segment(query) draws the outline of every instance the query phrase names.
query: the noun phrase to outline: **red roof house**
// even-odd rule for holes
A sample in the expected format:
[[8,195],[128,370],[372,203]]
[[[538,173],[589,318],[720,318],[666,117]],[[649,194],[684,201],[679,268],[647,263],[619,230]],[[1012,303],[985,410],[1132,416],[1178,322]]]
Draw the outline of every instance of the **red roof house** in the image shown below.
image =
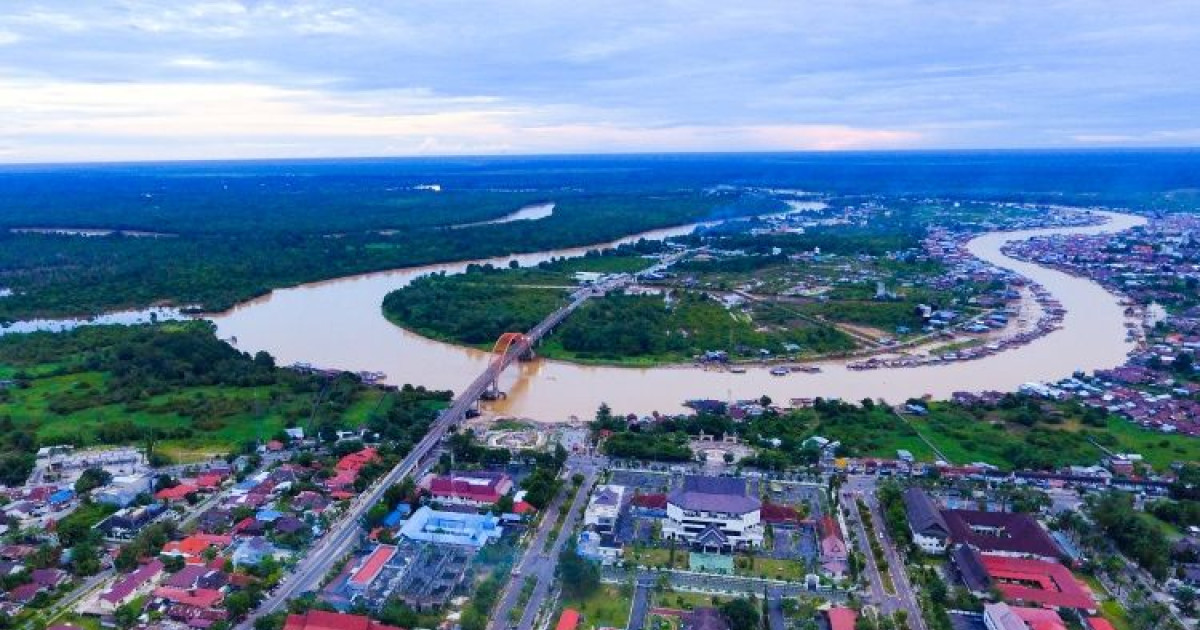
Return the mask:
[[854,630],[857,618],[857,612],[853,609],[841,607],[830,608],[826,613],[830,624],[831,630]]
[[187,589],[167,587],[158,587],[153,592],[154,597],[168,600],[172,603],[200,608],[212,608],[220,604],[224,597],[220,590],[203,588]]
[[579,624],[580,618],[579,612],[571,608],[565,608],[556,626],[556,630],[576,630]]
[[365,616],[329,612],[317,610],[311,610],[303,615],[288,615],[283,630],[402,630],[395,627],[379,623]]
[[168,488],[161,489],[155,494],[155,498],[161,501],[177,501],[186,499],[187,495],[198,491],[199,489],[195,484],[181,484]]
[[429,491],[434,500],[446,503],[481,506],[494,504],[511,490],[513,484],[511,479],[504,473],[485,472],[453,473],[446,475],[430,475],[422,481],[421,488]]

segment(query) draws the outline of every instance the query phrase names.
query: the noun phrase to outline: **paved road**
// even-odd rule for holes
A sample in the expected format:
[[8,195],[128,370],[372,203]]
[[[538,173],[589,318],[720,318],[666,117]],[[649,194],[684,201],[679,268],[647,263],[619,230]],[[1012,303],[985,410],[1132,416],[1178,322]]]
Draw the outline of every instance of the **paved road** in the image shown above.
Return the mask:
[[649,610],[654,581],[653,577],[646,575],[642,575],[637,579],[631,609],[630,617],[627,626],[627,630],[641,630],[644,626],[647,614]]
[[[888,569],[896,594],[890,597],[890,604],[884,608],[891,615],[898,610],[906,610],[909,627],[914,630],[926,630],[918,599],[909,580],[903,559],[887,531],[875,488],[876,478],[872,476],[854,477],[847,485],[861,495],[868,508],[869,516],[880,540],[881,546],[888,564]],[[851,511],[857,514],[857,508]],[[866,553],[871,556],[869,548]]]
[[857,493],[843,488],[841,497],[842,505],[848,508],[848,523],[857,534],[854,539],[859,552],[865,557],[869,591],[868,598],[869,602],[881,608],[884,613],[890,614],[891,599],[884,589],[882,578],[869,545],[869,535],[860,518],[856,503]]
[[786,630],[786,623],[782,606],[782,599],[783,595],[779,589],[768,589],[766,600],[767,604],[767,616],[768,626],[770,630]]
[[[492,615],[488,628],[494,630],[510,627],[510,613],[518,603],[523,584],[529,579],[536,580],[536,585],[516,627],[522,630],[530,630],[554,583],[558,556],[564,545],[573,538],[573,534],[586,506],[591,489],[603,463],[603,459],[583,456],[573,456],[567,461],[566,472],[568,476],[577,472],[584,474],[584,482],[576,489],[570,486],[556,497],[543,513],[542,519],[532,540],[516,566],[520,577],[509,580]],[[544,550],[557,521],[559,510],[568,497],[573,497],[568,513],[549,551]]]

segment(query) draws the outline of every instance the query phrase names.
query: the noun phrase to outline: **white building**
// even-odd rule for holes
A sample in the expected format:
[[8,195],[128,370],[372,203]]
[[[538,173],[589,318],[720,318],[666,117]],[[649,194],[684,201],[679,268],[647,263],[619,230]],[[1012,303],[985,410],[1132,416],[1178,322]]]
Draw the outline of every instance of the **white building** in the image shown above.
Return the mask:
[[735,549],[761,546],[763,542],[763,527],[761,523],[761,503],[755,498],[747,496],[745,481],[739,478],[690,476],[685,478],[683,484],[667,496],[667,515],[663,522],[663,536],[703,550],[731,551]]
[[614,530],[622,509],[626,492],[626,487],[617,485],[602,485],[597,487],[590,500],[584,515],[584,525],[594,527],[597,531],[606,533]]

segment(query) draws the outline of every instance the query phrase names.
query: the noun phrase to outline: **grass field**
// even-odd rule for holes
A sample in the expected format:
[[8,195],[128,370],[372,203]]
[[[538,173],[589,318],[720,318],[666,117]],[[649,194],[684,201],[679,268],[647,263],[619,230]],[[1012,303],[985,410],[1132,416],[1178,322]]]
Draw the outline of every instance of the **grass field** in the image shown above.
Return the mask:
[[560,611],[565,608],[573,608],[580,612],[583,619],[580,627],[586,630],[606,627],[625,628],[628,621],[632,604],[632,595],[627,595],[618,587],[614,585],[603,585],[594,593],[586,599],[564,599]]
[[[1138,453],[1156,470],[1164,470],[1174,461],[1195,461],[1200,458],[1200,440],[1187,436],[1158,433],[1146,430],[1120,418],[1110,417],[1103,427],[1086,426],[1074,417],[1056,418],[1057,423],[1039,423],[1032,428],[1006,421],[1000,414],[989,414],[982,418],[976,418],[963,409],[943,404],[934,404],[928,417],[906,416],[911,425],[931,442],[954,463],[959,464],[981,461],[1005,467],[1020,465],[1023,457],[1033,454],[1047,462],[1059,464],[1090,464],[1104,456],[1104,451],[1089,440],[1089,436],[1104,444],[1112,451]],[[923,458],[919,451],[913,450],[919,459]]]
[[[159,451],[180,461],[194,461],[225,453],[247,440],[268,439],[291,421],[306,427],[313,413],[312,396],[292,395],[280,386],[241,387],[223,386],[182,387],[168,393],[148,397],[137,404],[101,404],[67,412],[55,408],[54,404],[74,395],[104,391],[106,375],[97,371],[32,379],[28,388],[10,390],[7,402],[0,402],[0,416],[11,416],[18,427],[33,429],[42,444],[74,442],[80,434],[93,436],[103,425],[125,420],[140,428],[157,428],[168,432],[184,427],[194,428],[192,437],[167,439],[158,443]],[[385,392],[375,389],[363,389],[339,417],[340,425],[361,426],[373,411],[379,408]],[[202,409],[212,412],[201,421],[179,413],[179,409]]]
[[671,553],[669,549],[655,548],[646,548],[638,549],[629,546],[625,550],[625,558],[632,561],[636,564],[656,568],[665,568],[670,567],[687,570],[689,561],[689,552],[684,549],[676,549],[674,556],[674,563],[671,562]]
[[807,567],[804,562],[795,560],[785,560],[761,557],[754,557],[751,568],[751,558],[744,554],[739,554],[735,559],[735,574],[754,577],[794,581],[802,581],[807,571]]
[[1124,608],[1115,600],[1110,599],[1103,602],[1100,609],[1103,617],[1113,624],[1115,630],[1132,630],[1132,625]]

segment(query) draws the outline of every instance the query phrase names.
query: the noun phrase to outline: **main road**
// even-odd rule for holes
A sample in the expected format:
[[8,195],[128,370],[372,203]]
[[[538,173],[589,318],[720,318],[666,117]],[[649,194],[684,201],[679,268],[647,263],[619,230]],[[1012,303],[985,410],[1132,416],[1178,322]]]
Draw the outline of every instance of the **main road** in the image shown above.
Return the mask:
[[[567,473],[582,473],[584,478],[580,486],[560,493],[543,512],[539,528],[517,565],[514,575],[505,588],[487,626],[488,630],[500,630],[509,626],[511,612],[518,603],[523,586],[527,580],[535,580],[535,586],[515,625],[518,630],[531,630],[543,605],[551,591],[559,554],[564,546],[569,541],[586,505],[591,490],[603,461],[599,458],[572,455],[566,466]],[[549,536],[554,534],[560,509],[568,497],[572,497],[569,510],[547,552],[546,547]]]
[[868,509],[868,516],[886,560],[888,572],[895,594],[884,593],[880,602],[882,611],[890,615],[900,610],[906,611],[908,627],[913,630],[926,630],[919,601],[908,577],[904,560],[887,530],[876,494],[876,479],[871,476],[856,476],[849,479],[843,494],[850,512],[865,546],[863,551],[867,558],[869,569],[874,575],[872,592],[875,596],[880,597],[874,586],[874,581],[882,581],[871,550],[867,531],[860,518],[856,499],[861,498]]

